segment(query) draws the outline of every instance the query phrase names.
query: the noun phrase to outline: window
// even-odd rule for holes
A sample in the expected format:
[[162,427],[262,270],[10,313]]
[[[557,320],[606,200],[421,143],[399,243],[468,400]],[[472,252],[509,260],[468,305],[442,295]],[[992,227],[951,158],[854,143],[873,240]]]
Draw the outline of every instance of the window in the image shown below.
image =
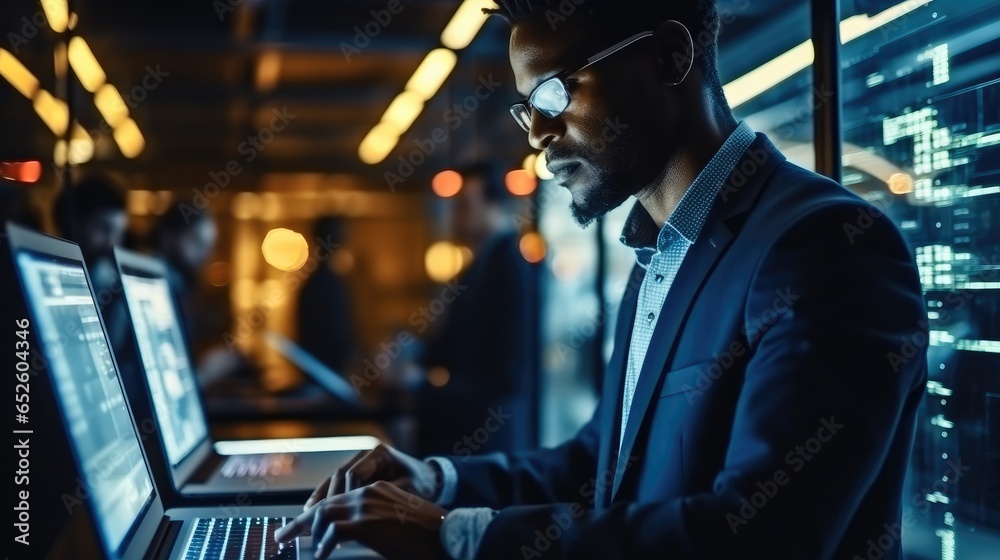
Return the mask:
[[918,264],[928,312],[929,344],[929,380],[918,423],[908,482],[903,497],[903,546],[908,558],[946,559],[976,557],[1000,548],[1000,453],[1000,143],[1000,4],[986,0],[937,0],[916,2],[842,1],[842,28],[843,183],[891,217],[904,233]]

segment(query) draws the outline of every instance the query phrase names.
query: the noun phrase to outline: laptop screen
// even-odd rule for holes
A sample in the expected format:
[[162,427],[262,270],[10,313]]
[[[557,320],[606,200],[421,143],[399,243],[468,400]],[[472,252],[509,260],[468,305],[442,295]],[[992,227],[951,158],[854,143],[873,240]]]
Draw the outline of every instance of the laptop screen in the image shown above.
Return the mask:
[[17,261],[45,354],[70,436],[76,451],[81,473],[92,501],[96,520],[106,547],[114,552],[120,549],[153,499],[153,485],[140,448],[138,436],[130,417],[112,357],[82,265],[71,261],[54,261],[52,257],[21,251],[17,255]]
[[208,436],[207,426],[197,389],[197,384],[166,279],[161,277],[152,278],[130,274],[125,270],[121,278],[152,400],[154,412],[161,432],[167,458],[171,466],[176,466]]

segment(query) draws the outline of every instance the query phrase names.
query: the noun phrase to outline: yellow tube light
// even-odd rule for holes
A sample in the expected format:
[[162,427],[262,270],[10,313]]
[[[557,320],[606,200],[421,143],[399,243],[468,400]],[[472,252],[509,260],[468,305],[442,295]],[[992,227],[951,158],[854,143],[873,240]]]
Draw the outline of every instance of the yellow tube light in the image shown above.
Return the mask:
[[114,129],[113,136],[122,154],[127,158],[135,158],[142,152],[145,146],[145,141],[135,121],[130,118],[127,118]]
[[408,129],[420,114],[423,108],[423,100],[416,93],[409,91],[404,91],[397,95],[386,110],[380,121],[395,131],[396,135],[400,135]]
[[432,97],[444,82],[457,63],[457,55],[448,48],[438,48],[429,52],[406,84],[405,89],[418,95],[423,102]]
[[43,121],[57,137],[62,137],[66,132],[69,122],[69,113],[67,104],[63,101],[55,98],[47,91],[43,89],[39,89],[36,93],[33,99],[33,106],[36,112]]
[[398,142],[399,137],[390,126],[380,122],[370,130],[359,146],[358,156],[364,163],[371,164],[375,164],[380,162],[386,158]]
[[469,45],[487,19],[487,15],[482,12],[483,8],[496,8],[495,3],[491,0],[464,0],[443,31],[440,38],[442,45],[453,50],[459,50]]
[[61,33],[65,32],[69,24],[69,13],[66,0],[41,0],[42,9],[49,24],[53,31],[57,33]]
[[78,77],[84,88],[93,93],[97,91],[106,81],[106,75],[85,40],[78,36],[74,36],[69,43],[69,61],[72,68]]
[[128,109],[122,97],[115,87],[107,82],[96,91],[94,99],[96,106],[107,123],[112,127],[116,127],[127,118],[129,114]]
[[0,48],[0,74],[16,89],[28,99],[32,99],[39,87],[39,82],[36,77],[9,52],[7,50]]

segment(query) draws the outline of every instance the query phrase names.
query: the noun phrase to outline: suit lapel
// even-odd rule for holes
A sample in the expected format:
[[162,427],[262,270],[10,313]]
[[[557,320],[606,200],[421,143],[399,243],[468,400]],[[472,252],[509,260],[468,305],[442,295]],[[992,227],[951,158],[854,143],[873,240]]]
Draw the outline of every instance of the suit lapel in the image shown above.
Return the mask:
[[[618,318],[612,355],[605,372],[601,397],[602,407],[600,422],[602,437],[600,441],[598,463],[597,480],[604,480],[603,473],[614,472],[620,431],[621,408],[625,366],[631,334],[631,319],[635,314],[639,290],[645,271],[640,266],[635,265],[631,274],[623,296]],[[606,507],[610,502],[610,489],[604,484],[597,484],[595,496],[595,508]]]
[[[617,465],[612,492],[612,500],[617,495],[628,466],[630,457],[649,405],[661,381],[668,359],[673,355],[678,335],[687,317],[690,307],[715,264],[731,243],[743,222],[743,215],[751,209],[764,182],[774,168],[785,159],[761,133],[743,155],[724,185],[697,240],[689,249],[668,293],[652,336],[634,394]],[[619,391],[618,409],[622,405]],[[631,332],[632,321],[627,326]]]

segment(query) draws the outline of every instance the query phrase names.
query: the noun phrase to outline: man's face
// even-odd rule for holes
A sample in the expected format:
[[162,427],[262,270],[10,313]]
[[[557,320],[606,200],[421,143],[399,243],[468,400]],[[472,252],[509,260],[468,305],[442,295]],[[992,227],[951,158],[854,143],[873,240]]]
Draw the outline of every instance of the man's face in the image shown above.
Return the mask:
[[127,225],[127,214],[121,210],[104,210],[94,214],[81,224],[81,233],[79,241],[83,252],[91,256],[103,255],[111,252],[114,247],[122,244]]
[[178,240],[177,250],[179,263],[191,275],[198,274],[211,254],[215,244],[217,232],[214,221],[210,219],[197,220],[196,225],[184,231]]
[[[584,227],[661,177],[677,143],[677,113],[673,97],[666,94],[654,38],[644,38],[566,80],[571,102],[559,116],[549,118],[533,110],[529,141],[533,147],[545,151],[549,169],[555,174],[555,181],[569,189],[572,195],[571,210],[577,222]],[[586,59],[610,45],[591,41],[592,34],[575,21],[558,22],[554,28],[541,16],[517,24],[513,27],[510,42],[510,58],[518,92],[526,97],[540,81],[566,70],[573,71],[583,65]]]

